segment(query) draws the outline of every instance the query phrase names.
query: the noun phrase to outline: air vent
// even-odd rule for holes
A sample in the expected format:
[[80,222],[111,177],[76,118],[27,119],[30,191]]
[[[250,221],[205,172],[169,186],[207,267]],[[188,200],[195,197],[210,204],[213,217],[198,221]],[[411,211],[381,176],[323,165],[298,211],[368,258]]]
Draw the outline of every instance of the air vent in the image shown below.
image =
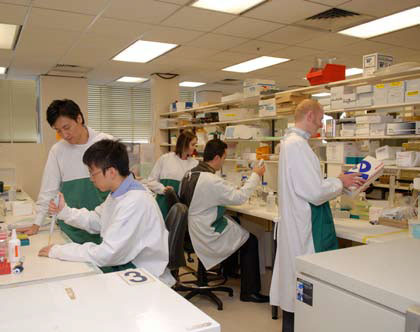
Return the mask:
[[49,75],[56,76],[77,77],[85,77],[86,73],[87,73],[93,69],[89,67],[84,67],[75,65],[65,64],[58,64],[47,73]]
[[336,8],[333,8],[323,12],[307,18],[295,24],[302,27],[311,28],[317,30],[335,32],[345,29],[349,27],[364,23],[375,18],[370,16]]
[[239,79],[235,79],[228,78],[218,81],[212,83],[215,84],[226,85],[233,86],[242,85],[243,83],[243,81]]
[[334,8],[331,9],[326,11],[310,17],[305,20],[327,19],[333,19],[345,17],[354,16],[359,16],[360,14],[340,9]]

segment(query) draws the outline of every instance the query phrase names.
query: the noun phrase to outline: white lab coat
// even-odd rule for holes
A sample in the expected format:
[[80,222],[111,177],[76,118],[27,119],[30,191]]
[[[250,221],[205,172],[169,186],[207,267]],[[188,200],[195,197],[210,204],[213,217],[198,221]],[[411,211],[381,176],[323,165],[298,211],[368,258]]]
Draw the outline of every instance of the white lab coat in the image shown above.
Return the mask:
[[216,232],[212,224],[217,218],[217,214],[218,206],[233,205],[239,205],[244,204],[255,189],[261,178],[254,172],[246,183],[240,189],[236,189],[233,185],[214,174],[209,172],[201,172],[189,207],[188,222],[189,232],[194,250],[206,269],[209,269],[223,261],[240,248],[247,240],[249,236],[248,232],[232,219],[225,215],[227,225],[221,233]]
[[195,159],[190,157],[185,160],[181,159],[175,152],[170,152],[161,156],[156,162],[146,182],[142,182],[152,191],[157,194],[163,195],[165,186],[159,180],[166,179],[175,180],[180,182],[187,171],[191,170],[193,168],[198,165],[198,161]]
[[311,207],[309,203],[318,206],[341,194],[343,188],[342,183],[338,178],[330,178],[324,179],[321,172],[319,159],[312,150],[304,136],[304,132],[294,128],[286,136],[281,144],[278,168],[278,191],[279,221],[277,229],[277,249],[270,292],[270,304],[280,306],[284,311],[294,312],[294,304],[296,284],[295,275],[295,257],[315,253],[312,235]]
[[87,128],[89,135],[88,141],[84,144],[71,144],[64,140],[60,140],[51,147],[46,164],[44,169],[41,186],[36,205],[36,215],[34,223],[41,226],[48,213],[48,207],[50,200],[56,196],[62,183],[83,179],[90,182],[88,168],[84,165],[82,160],[85,152],[90,146],[99,141],[105,139],[115,139],[110,135],[98,132],[88,127]]
[[62,245],[53,245],[48,257],[71,261],[90,262],[100,267],[121,265],[130,262],[140,268],[144,268],[169,285],[174,285],[174,280],[167,268],[169,255],[168,244],[168,233],[158,206],[151,194],[144,190],[130,190],[114,199],[110,193],[105,201],[92,212],[85,209],[77,209],[66,207],[58,214],[58,218],[62,219],[68,224],[83,229],[92,234],[100,234],[103,239],[102,243],[98,245],[89,241],[81,245],[76,243],[70,243]]

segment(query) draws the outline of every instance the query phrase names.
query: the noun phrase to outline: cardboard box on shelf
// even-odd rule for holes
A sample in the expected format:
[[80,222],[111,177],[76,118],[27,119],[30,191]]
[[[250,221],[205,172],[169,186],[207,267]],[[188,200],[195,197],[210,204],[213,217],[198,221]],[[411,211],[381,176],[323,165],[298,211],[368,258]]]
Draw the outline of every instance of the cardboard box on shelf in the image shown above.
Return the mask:
[[276,103],[279,104],[283,103],[292,102],[298,103],[305,99],[309,99],[311,95],[307,94],[304,94],[296,92],[290,92],[286,91],[284,92],[280,92],[275,94]]
[[254,78],[256,79],[245,79],[243,82],[243,86],[246,87],[257,85],[268,85],[275,86],[276,82],[274,80],[260,79]]
[[396,158],[396,153],[402,150],[402,148],[400,147],[392,147],[387,145],[385,146],[384,146],[377,148],[375,152],[376,156],[376,159],[381,160],[395,160]]
[[363,75],[366,76],[372,75],[376,70],[384,68],[392,65],[393,63],[393,57],[388,55],[378,54],[380,53],[373,53],[375,54],[371,54],[365,55],[363,57]]
[[363,123],[361,124],[357,123],[356,126],[356,132],[355,130],[356,136],[369,136],[370,132],[370,124],[368,123]]
[[399,167],[413,167],[420,166],[420,153],[415,151],[404,151],[402,152],[397,152],[396,155],[396,165]]
[[420,79],[415,79],[411,80],[407,80],[406,82],[405,101],[407,103],[411,103],[420,102]]
[[386,135],[386,123],[374,123],[370,124],[370,136],[382,136]]
[[374,90],[373,95],[374,105],[385,105],[387,104],[388,90],[388,84],[380,83],[382,84],[377,84],[374,86]]
[[420,142],[416,141],[412,142],[402,143],[402,148],[407,151],[420,151]]
[[246,125],[236,125],[232,126],[227,126],[226,128],[225,135],[226,139],[256,139],[261,137],[268,136],[270,132],[269,128],[256,126]]
[[344,108],[351,108],[356,107],[356,93],[347,93],[343,95],[343,104]]
[[264,91],[272,89],[276,86],[272,85],[250,85],[252,86],[248,86],[244,87],[243,92],[244,98],[259,96],[262,91]]
[[356,132],[356,130],[354,129],[342,129],[340,132],[340,136],[345,137],[351,137],[355,136]]
[[159,119],[159,128],[161,129],[165,129],[169,127],[174,127],[178,125],[178,119],[176,118],[163,118]]
[[360,94],[371,93],[373,92],[373,86],[371,85],[364,85],[362,86],[357,86],[356,89],[356,94]]
[[276,102],[275,98],[271,98],[271,99],[260,100],[259,103],[259,115],[260,117],[275,116],[276,114]]
[[387,99],[387,103],[389,104],[393,104],[404,103],[405,95],[405,81],[398,81],[394,82],[388,83]]
[[326,153],[327,161],[334,163],[345,163],[345,158],[348,157],[358,156],[359,152],[358,145],[354,142],[328,142],[327,144]]
[[323,106],[329,106],[331,102],[331,98],[327,97],[328,98],[320,98],[316,100]]
[[227,102],[235,100],[239,100],[243,98],[244,98],[244,94],[241,92],[236,92],[236,93],[221,97],[221,102]]
[[385,115],[371,114],[373,115],[360,116],[356,117],[356,122],[357,124],[368,123],[385,123],[392,122],[393,120],[393,118],[391,116]]
[[414,135],[416,132],[416,122],[397,122],[395,123],[388,123],[387,126],[387,135]]
[[258,115],[255,109],[241,108],[230,108],[232,109],[222,110],[218,111],[218,118],[220,122],[225,121],[232,121],[241,120],[249,118],[254,118]]
[[368,93],[363,93],[357,94],[356,107],[368,107],[373,105],[373,92],[366,92]]

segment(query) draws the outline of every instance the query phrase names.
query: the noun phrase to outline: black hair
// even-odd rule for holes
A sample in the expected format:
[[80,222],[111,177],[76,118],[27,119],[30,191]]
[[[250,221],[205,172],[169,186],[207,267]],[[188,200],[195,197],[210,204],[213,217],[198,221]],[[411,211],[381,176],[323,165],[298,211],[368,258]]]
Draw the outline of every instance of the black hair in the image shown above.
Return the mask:
[[107,139],[105,139],[95,143],[88,148],[85,152],[83,156],[83,163],[89,167],[95,166],[96,167],[102,169],[103,175],[107,169],[112,167],[116,169],[121,176],[127,176],[130,174],[129,165],[129,160],[127,150],[125,145],[121,142]]
[[81,116],[82,120],[82,124],[85,124],[84,117],[81,111],[79,106],[72,100],[66,99],[61,100],[54,100],[49,106],[47,110],[47,120],[50,126],[52,127],[60,116],[67,117],[76,121],[79,115]]
[[178,137],[176,144],[175,153],[180,157],[182,157],[182,153],[185,152],[183,151],[189,147],[191,141],[195,138],[197,138],[197,137],[193,132],[189,131],[183,131]]
[[222,157],[224,154],[227,148],[228,147],[226,143],[219,139],[213,139],[209,141],[208,141],[205,147],[203,157],[203,161],[206,162],[211,161],[217,156]]

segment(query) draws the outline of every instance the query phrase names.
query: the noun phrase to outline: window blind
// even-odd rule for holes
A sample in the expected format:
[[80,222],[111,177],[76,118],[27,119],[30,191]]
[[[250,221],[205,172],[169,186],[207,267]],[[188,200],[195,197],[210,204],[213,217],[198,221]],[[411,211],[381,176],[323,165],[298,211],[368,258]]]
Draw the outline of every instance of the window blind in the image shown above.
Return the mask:
[[36,82],[32,80],[0,80],[0,142],[38,142],[38,129],[37,122],[38,118],[37,107]]
[[88,90],[88,125],[95,130],[110,134],[124,142],[133,143],[149,143],[152,129],[151,100],[150,88],[130,88],[94,85],[89,85]]
[[181,102],[194,102],[194,91],[192,90],[180,90],[179,93],[179,98]]

